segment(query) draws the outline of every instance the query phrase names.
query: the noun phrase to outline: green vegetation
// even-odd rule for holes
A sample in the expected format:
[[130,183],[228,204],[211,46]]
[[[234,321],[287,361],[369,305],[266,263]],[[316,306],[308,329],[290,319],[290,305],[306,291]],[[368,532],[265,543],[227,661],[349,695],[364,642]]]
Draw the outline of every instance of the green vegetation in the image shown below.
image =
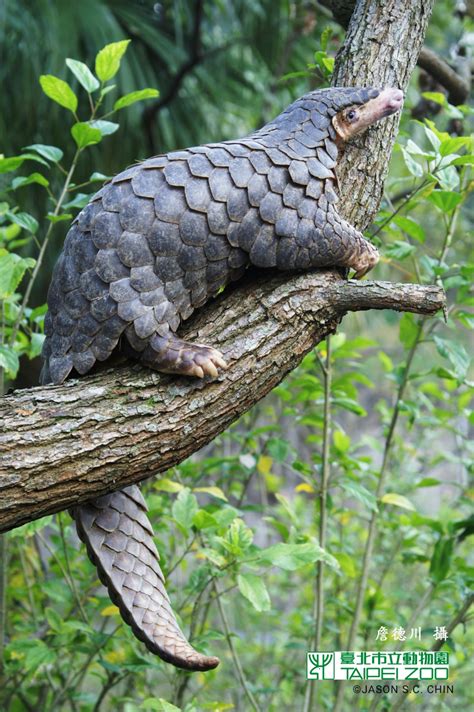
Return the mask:
[[[440,92],[425,94],[437,111],[419,121],[409,115],[421,97],[414,79],[408,96],[381,209],[368,234],[382,251],[377,278],[442,284],[448,293],[448,314],[429,319],[383,312],[347,316],[337,334],[322,344],[269,396],[204,451],[144,487],[173,605],[197,649],[222,657],[216,671],[191,675],[169,667],[147,652],[126,627],[100,585],[66,513],[30,523],[1,537],[0,557],[6,581],[5,620],[0,599],[1,710],[143,711],[261,709],[334,709],[335,683],[318,683],[311,702],[304,674],[307,650],[430,650],[435,627],[450,625],[472,589],[473,571],[468,535],[472,533],[472,446],[470,442],[472,384],[469,380],[469,340],[472,327],[472,208],[466,204],[472,188],[473,140],[466,132],[471,111],[467,106],[453,107]],[[299,4],[261,2],[214,3],[200,19],[203,29],[194,64],[179,91],[157,114],[156,132],[146,120],[160,90],[160,101],[173,91],[173,77],[185,60],[195,21],[187,3],[162,3],[160,21],[151,19],[147,4],[87,2],[77,16],[74,3],[61,4],[61,14],[44,0],[38,18],[24,6],[22,18],[9,1],[12,55],[7,76],[18,126],[4,125],[4,157],[0,157],[0,364],[4,388],[34,383],[43,336],[45,288],[66,227],[106,177],[147,153],[151,130],[157,152],[247,132],[304,91],[328,81],[342,30]],[[443,647],[450,652],[455,696],[433,696],[430,709],[465,709],[469,703],[469,634],[458,625]],[[462,33],[461,20],[451,17],[444,40],[440,29],[452,3],[441,2],[429,32],[436,47]],[[15,76],[13,63],[23,51],[13,45],[23,33],[33,35],[30,63]],[[70,39],[45,62],[40,36]],[[409,633],[421,627],[421,638],[400,643],[389,636],[397,626]],[[360,709],[375,709],[373,696],[350,699]],[[376,640],[380,627],[388,628],[388,641]],[[38,107],[21,104],[30,91]],[[76,19],[79,24],[73,38],[66,35]],[[393,701],[381,701],[377,709],[389,709]]]

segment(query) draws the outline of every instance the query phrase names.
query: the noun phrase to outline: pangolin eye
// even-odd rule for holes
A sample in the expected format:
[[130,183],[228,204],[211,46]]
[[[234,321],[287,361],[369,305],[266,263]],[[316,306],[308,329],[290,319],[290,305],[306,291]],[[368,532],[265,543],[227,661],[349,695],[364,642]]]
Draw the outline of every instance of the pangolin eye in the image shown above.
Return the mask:
[[355,110],[350,110],[347,114],[346,116],[349,121],[353,121],[356,118],[357,114]]

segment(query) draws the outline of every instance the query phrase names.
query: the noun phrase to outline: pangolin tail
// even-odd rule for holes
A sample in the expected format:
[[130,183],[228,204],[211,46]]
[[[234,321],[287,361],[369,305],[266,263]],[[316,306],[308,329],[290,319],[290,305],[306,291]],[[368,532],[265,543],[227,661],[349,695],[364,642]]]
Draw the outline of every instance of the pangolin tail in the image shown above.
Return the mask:
[[164,584],[164,577],[159,564],[159,555],[153,540],[153,530],[146,513],[147,507],[138,487],[134,485],[73,508],[71,513],[76,522],[78,534],[86,546],[90,558],[97,568],[101,581],[107,588],[112,601],[117,605],[123,618],[138,639],[142,641],[152,653],[179,668],[195,671],[203,671],[215,668],[220,662],[217,657],[208,657],[194,650],[181,631],[174,615]]

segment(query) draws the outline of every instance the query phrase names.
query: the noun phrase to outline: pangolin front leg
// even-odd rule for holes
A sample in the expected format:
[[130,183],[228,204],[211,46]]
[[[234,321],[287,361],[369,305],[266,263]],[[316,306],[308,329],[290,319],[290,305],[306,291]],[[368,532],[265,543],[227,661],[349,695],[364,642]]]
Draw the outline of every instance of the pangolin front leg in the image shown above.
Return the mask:
[[336,212],[337,220],[335,224],[335,231],[340,232],[340,238],[345,248],[344,263],[342,266],[355,270],[354,279],[360,279],[378,263],[379,259],[379,253],[376,247],[346,221],[341,218]]

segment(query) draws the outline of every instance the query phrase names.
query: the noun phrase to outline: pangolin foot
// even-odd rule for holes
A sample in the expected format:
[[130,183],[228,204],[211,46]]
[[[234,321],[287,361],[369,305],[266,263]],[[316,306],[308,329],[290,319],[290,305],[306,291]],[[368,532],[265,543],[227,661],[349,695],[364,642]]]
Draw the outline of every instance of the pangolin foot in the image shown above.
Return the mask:
[[221,353],[212,347],[185,341],[173,334],[163,337],[156,334],[151,339],[146,349],[139,357],[143,364],[162,372],[202,378],[206,376],[217,377],[220,369],[226,369],[227,365]]
[[227,369],[227,364],[219,351],[211,347],[197,344],[187,344],[185,341],[181,349],[181,355],[180,374],[185,375],[194,376],[202,378],[207,375],[216,378],[220,369],[224,370]]
[[360,279],[378,263],[379,259],[379,252],[372,244],[366,241],[361,251],[349,265],[355,272],[354,279]]

